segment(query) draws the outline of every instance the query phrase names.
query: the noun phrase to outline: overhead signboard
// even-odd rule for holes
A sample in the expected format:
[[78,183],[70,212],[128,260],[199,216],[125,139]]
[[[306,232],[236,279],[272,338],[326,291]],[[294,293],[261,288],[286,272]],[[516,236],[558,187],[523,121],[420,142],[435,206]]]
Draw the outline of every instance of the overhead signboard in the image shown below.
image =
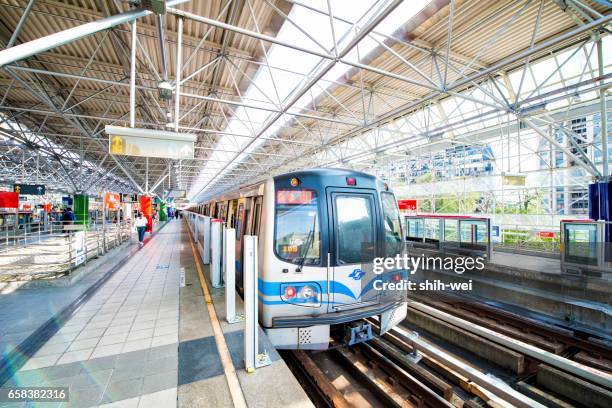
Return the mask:
[[133,203],[138,201],[138,195],[136,194],[121,193],[121,202],[126,203]]
[[107,209],[112,210],[117,210],[119,209],[121,205],[121,201],[120,196],[118,193],[106,192],[105,194],[104,203]]
[[13,191],[19,194],[30,195],[45,195],[46,189],[44,185],[21,184],[14,184]]
[[172,190],[168,190],[166,193],[166,197],[169,198],[185,198],[186,196],[186,190],[178,190],[174,189]]
[[197,135],[147,129],[128,128],[113,126],[105,126],[106,133],[109,135],[109,153],[117,155],[179,159],[194,159],[194,144]]

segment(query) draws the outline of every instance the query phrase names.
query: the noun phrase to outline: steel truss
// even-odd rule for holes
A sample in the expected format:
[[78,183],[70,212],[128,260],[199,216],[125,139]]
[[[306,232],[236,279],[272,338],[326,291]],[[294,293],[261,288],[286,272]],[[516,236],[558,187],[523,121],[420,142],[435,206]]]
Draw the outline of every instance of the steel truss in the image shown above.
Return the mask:
[[[573,0],[562,9],[561,2],[529,0],[488,2],[468,1],[436,1],[388,34],[381,23],[405,3],[400,0],[374,0],[360,18],[349,19],[339,14],[333,1],[321,9],[302,1],[224,0],[205,10],[185,1],[172,1],[164,22],[174,100],[170,105],[157,98],[157,86],[163,72],[156,33],[146,12],[128,10],[117,2],[95,10],[57,4],[50,8],[30,1],[12,26],[0,27],[0,39],[6,47],[0,51],[0,117],[6,137],[0,162],[10,179],[27,175],[60,179],[65,188],[80,191],[104,190],[139,191],[177,187],[190,189],[190,197],[197,201],[260,178],[302,167],[343,165],[376,172],[394,160],[403,160],[445,142],[469,144],[495,120],[500,128],[518,121],[565,155],[592,177],[605,178],[609,173],[607,161],[597,164],[573,145],[576,137],[554,107],[561,103],[568,113],[578,94],[594,95],[605,126],[610,67],[605,65],[605,47],[611,15],[602,5]],[[195,160],[177,161],[108,156],[104,124],[130,125],[199,133]],[[274,63],[270,55],[277,46],[318,60],[311,70]],[[19,44],[30,22],[57,21],[68,29]],[[321,17],[331,38],[323,41],[298,17],[300,12]],[[302,40],[288,42],[277,35],[282,24],[293,26]],[[533,71],[539,61],[552,60],[556,67],[541,79]],[[558,143],[547,130],[550,125],[567,135],[568,144]],[[569,65],[575,66],[576,56],[584,57],[579,72],[566,77]],[[57,157],[87,164],[87,171],[69,167]],[[72,52],[68,45],[89,47],[88,59]],[[278,88],[282,78],[294,78],[294,88],[287,91]],[[136,41],[131,41],[131,21],[139,20]],[[86,11],[89,18],[67,17],[67,12]],[[260,76],[270,76],[269,87],[258,86]],[[365,42],[376,45],[362,56]],[[607,151],[605,136],[599,149]],[[47,152],[41,167],[42,148]],[[329,75],[339,69],[342,76]]]

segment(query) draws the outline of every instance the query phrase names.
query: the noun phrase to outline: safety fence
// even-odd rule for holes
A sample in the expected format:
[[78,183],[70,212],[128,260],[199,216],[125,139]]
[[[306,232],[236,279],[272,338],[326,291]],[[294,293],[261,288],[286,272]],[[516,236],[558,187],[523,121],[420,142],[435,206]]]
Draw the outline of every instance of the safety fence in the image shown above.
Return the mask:
[[76,267],[97,257],[131,239],[132,229],[132,220],[108,221],[104,222],[100,219],[92,219],[88,225],[78,224],[71,222],[54,221],[46,224],[37,223],[33,224],[20,224],[18,229],[10,225],[0,226],[0,281],[23,281],[58,277],[67,274]]

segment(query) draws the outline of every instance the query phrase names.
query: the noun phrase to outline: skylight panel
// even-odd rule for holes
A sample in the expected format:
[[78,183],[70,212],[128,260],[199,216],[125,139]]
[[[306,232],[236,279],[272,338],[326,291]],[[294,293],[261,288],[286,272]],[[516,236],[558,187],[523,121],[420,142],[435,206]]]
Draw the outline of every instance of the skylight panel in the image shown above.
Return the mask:
[[[314,74],[329,62],[325,59],[287,47],[272,44],[267,53],[269,64],[272,68],[262,65],[254,77],[253,82],[242,97],[246,99],[269,99],[284,106],[294,92],[303,86],[304,77],[283,70],[296,71],[302,74]],[[335,17],[334,24],[334,33],[340,50],[353,39],[363,25],[385,6],[384,2],[372,0],[368,1],[338,0],[331,2],[332,11]],[[308,33],[314,40],[331,52],[333,47],[333,38],[328,16],[297,5],[290,10],[289,18],[299,26],[309,28]],[[261,126],[254,129],[247,127],[246,123],[255,122],[266,123],[276,113],[250,108],[238,107],[226,127],[231,133],[249,134],[255,136],[260,132]],[[426,5],[428,1],[420,0],[403,3],[380,24],[376,29],[389,36]],[[329,81],[335,81],[343,76],[351,67],[345,64],[337,63],[323,78],[322,87],[313,87],[311,91],[298,100],[289,111],[295,113],[307,107],[313,99],[322,94]],[[315,42],[298,29],[292,22],[285,20],[276,38],[286,43],[322,52]],[[372,39],[366,37],[345,57],[349,60],[356,61],[376,48],[378,44]],[[210,187],[215,180],[210,168],[205,163],[200,181],[192,186],[189,196],[193,199],[196,194],[201,194],[204,187]],[[238,150],[245,149],[246,153],[254,152],[266,139],[254,139],[240,138]],[[290,115],[283,115],[264,132],[264,137],[272,137],[294,116]],[[309,2],[308,6],[327,12],[327,0],[314,0]],[[219,177],[246,158],[249,154],[240,153]],[[221,136],[216,149],[229,145],[223,140],[232,136]],[[339,20],[346,20],[354,23],[355,27],[347,23]],[[230,161],[232,157],[224,159]],[[219,156],[214,153],[215,159]]]

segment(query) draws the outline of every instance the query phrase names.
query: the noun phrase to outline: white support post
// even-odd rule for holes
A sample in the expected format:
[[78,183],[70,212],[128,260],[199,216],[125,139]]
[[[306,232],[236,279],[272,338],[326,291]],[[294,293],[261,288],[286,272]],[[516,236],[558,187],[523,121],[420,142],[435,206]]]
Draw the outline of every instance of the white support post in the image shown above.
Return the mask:
[[212,261],[210,267],[210,279],[213,287],[217,288],[222,287],[221,276],[221,271],[222,243],[221,238],[222,228],[221,230],[222,222],[211,222],[211,243]]
[[130,96],[129,100],[130,112],[130,127],[135,127],[135,110],[136,88],[136,61],[137,39],[137,24],[136,20],[132,20],[131,45],[130,72]]
[[258,267],[257,244],[257,236],[247,236],[244,236],[244,262],[243,269],[245,323],[244,346],[245,370],[251,374],[255,369],[272,364],[266,351],[259,355],[258,340]]
[[175,132],[179,132],[180,110],[180,86],[181,82],[182,60],[182,47],[183,25],[183,18],[179,16],[178,21],[177,33],[178,31],[177,50],[176,77],[175,102],[174,127]]
[[224,228],[223,253],[223,273],[225,285],[226,321],[231,324],[245,320],[243,316],[236,316],[236,304],[235,281],[235,241],[235,229],[229,228]]
[[205,216],[203,219],[203,263],[208,265],[210,263],[211,245],[211,217]]

